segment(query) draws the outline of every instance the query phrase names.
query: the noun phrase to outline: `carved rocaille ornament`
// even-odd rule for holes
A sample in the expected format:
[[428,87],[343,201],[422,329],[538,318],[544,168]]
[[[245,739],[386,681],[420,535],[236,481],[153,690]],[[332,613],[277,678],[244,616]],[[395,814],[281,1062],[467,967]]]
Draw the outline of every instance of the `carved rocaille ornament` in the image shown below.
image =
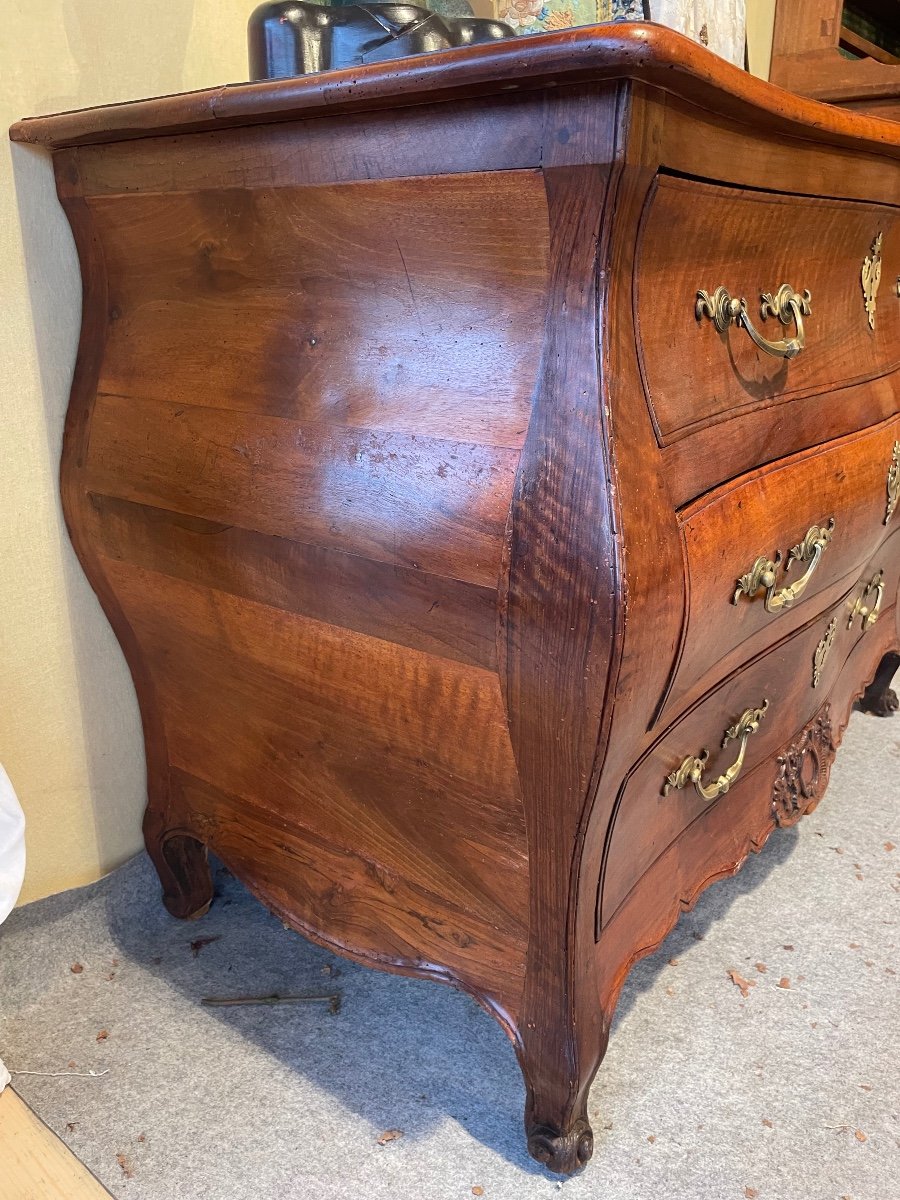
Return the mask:
[[783,827],[793,825],[804,815],[816,807],[827,786],[836,751],[830,707],[827,703],[817,716],[802,732],[798,738],[777,760],[777,773],[773,795],[773,811],[776,823]]

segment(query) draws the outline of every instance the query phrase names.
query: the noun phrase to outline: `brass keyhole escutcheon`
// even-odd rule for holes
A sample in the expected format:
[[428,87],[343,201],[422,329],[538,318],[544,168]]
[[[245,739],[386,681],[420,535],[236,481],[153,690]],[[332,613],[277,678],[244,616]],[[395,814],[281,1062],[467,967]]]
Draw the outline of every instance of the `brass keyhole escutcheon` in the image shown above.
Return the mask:
[[[875,331],[877,293],[879,288],[882,270],[882,264],[881,251],[883,239],[883,233],[879,231],[873,240],[870,253],[864,260],[861,271],[861,282],[863,293],[866,313],[870,330]],[[900,280],[898,280],[898,292],[900,292]]]

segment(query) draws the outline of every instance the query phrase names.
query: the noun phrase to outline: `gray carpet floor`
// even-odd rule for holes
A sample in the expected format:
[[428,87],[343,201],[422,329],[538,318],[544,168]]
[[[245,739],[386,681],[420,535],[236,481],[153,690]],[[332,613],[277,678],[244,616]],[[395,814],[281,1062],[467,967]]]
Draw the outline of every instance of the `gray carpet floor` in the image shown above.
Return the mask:
[[[610,1200],[896,1200],[900,1195],[900,828],[900,722],[854,715],[822,806],[797,828],[777,833],[737,876],[708,890],[655,956],[637,965],[624,989],[608,1054],[590,1095],[597,1149],[587,1171],[562,1183],[526,1157],[521,1122],[523,1090],[513,1052],[499,1028],[469,999],[447,988],[372,971],[338,959],[282,927],[222,867],[217,870],[217,900],[205,920],[188,926],[167,917],[147,858],[139,857],[101,883],[18,909],[0,931],[0,1054],[13,1071],[103,1071],[94,1077],[15,1074],[13,1086],[116,1196],[137,1200],[376,1200],[383,1198],[521,1200],[556,1196]],[[340,1014],[316,1007],[211,1009],[199,1004],[203,996],[336,990],[343,994]],[[728,976],[732,969],[754,982],[745,999]]]

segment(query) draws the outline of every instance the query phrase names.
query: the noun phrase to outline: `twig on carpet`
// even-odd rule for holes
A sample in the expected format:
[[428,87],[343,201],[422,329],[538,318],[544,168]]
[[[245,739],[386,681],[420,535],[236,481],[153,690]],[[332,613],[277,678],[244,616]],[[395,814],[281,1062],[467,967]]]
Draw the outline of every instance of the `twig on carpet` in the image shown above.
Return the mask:
[[303,994],[282,996],[277,994],[266,996],[249,996],[229,998],[225,997],[211,997],[203,998],[201,1003],[208,1006],[225,1007],[262,1005],[270,1006],[299,1003],[327,1003],[331,1014],[339,1013],[341,1002],[341,993],[332,994]]

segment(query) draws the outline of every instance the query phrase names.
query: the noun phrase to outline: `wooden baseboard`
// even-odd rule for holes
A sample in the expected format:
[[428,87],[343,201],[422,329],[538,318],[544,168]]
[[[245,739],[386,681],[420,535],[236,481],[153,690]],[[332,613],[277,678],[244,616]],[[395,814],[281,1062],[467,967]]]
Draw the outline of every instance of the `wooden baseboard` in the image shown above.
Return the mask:
[[45,1125],[10,1087],[0,1094],[0,1161],[4,1165],[0,1175],[0,1200],[110,1200],[110,1194],[82,1164],[49,1127]]

